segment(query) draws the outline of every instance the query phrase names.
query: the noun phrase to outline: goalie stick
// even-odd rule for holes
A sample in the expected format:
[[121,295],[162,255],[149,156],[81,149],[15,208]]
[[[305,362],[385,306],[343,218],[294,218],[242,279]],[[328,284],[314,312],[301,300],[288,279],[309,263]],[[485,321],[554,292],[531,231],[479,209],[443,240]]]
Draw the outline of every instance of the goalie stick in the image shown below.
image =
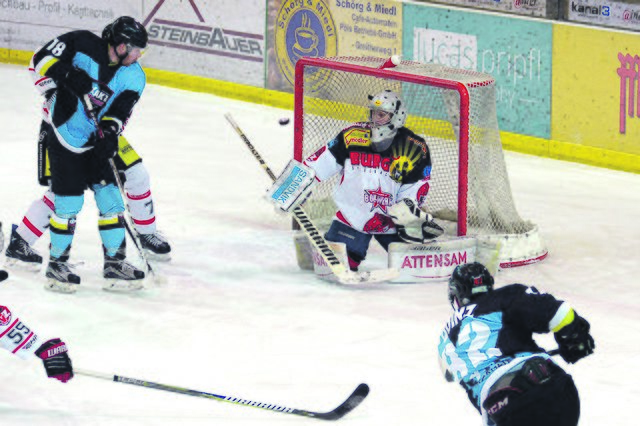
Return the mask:
[[[133,233],[132,226],[128,223],[132,220],[129,215],[128,206],[127,208],[127,215],[124,221],[124,225],[127,232],[134,243],[141,258],[146,268],[146,272],[150,273],[153,277],[155,282],[159,284],[164,283],[165,280],[159,276],[151,266],[145,254],[138,236],[137,233]],[[102,139],[104,135],[98,124],[98,121],[96,115],[93,110],[93,105],[88,95],[84,95],[83,98],[86,113],[92,120],[97,129],[99,138]],[[122,182],[120,178],[119,173],[112,157],[108,161],[114,175],[118,189],[123,201],[126,199]]]
[[333,410],[326,412],[317,412],[287,407],[279,404],[275,404],[259,402],[237,397],[199,391],[171,385],[167,385],[143,380],[116,375],[112,375],[93,371],[74,368],[74,374],[79,375],[106,380],[148,388],[181,394],[191,396],[199,397],[246,406],[300,416],[334,421],[341,418],[350,412],[355,408],[365,399],[369,392],[369,386],[363,383],[357,386],[350,396],[341,404]]
[[[398,276],[398,271],[395,269],[386,269],[370,271],[354,272],[350,270],[338,259],[333,251],[329,246],[318,229],[313,223],[305,211],[299,206],[294,209],[291,213],[309,239],[311,243],[329,266],[331,270],[341,284],[375,283],[390,280]],[[230,114],[228,113],[224,116],[271,179],[273,182],[278,178],[272,171],[241,129]]]

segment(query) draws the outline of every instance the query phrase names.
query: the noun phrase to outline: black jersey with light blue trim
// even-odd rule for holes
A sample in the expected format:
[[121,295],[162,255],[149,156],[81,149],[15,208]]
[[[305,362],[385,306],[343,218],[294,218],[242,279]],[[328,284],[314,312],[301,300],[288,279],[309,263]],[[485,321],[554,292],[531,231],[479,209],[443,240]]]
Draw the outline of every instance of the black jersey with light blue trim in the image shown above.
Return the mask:
[[456,310],[441,334],[438,349],[441,361],[467,391],[472,402],[479,408],[481,390],[489,377],[497,368],[510,363],[515,359],[529,357],[533,354],[546,352],[533,340],[533,333],[546,333],[550,331],[550,324],[563,302],[556,299],[551,294],[539,293],[535,288],[519,284],[511,284],[475,298],[472,303]]
[[146,76],[137,62],[127,66],[111,64],[108,52],[109,44],[96,34],[84,29],[63,34],[47,43],[35,53],[32,61],[36,72],[43,76],[52,78],[57,84],[57,95],[51,111],[51,122],[70,145],[81,148],[83,138],[87,139],[95,129],[90,118],[84,112],[81,100],[64,86],[65,75],[74,67],[84,70],[91,78],[109,86],[113,93],[111,98],[100,112],[98,118],[107,115],[123,124],[128,120],[133,108],[139,99],[146,83]]

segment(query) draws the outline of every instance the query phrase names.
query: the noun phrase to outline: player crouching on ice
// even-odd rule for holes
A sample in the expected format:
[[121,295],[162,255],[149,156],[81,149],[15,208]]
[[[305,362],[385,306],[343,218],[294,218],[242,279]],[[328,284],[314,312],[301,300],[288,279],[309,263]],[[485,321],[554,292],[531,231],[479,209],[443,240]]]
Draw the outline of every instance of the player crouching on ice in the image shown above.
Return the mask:
[[482,415],[485,426],[574,426],[578,424],[580,409],[578,392],[571,376],[553,362],[550,355],[533,341],[532,334],[553,332],[560,356],[568,363],[573,363],[593,353],[595,346],[589,323],[575,312],[569,304],[525,285],[515,283],[494,290],[494,279],[482,264],[475,262],[456,266],[449,281],[448,292],[450,302],[455,312],[441,333],[438,349],[440,363],[447,380],[459,382],[467,393],[471,402]]
[[[338,209],[325,237],[327,241],[345,244],[349,268],[356,272],[360,264],[366,257],[370,242],[373,237],[386,251],[393,242],[409,242],[403,226],[395,223],[389,211],[390,207],[406,200],[415,213],[421,212],[430,187],[431,159],[429,149],[425,140],[404,126],[407,118],[407,110],[401,98],[389,89],[368,98],[369,122],[357,122],[339,132],[336,137],[309,157],[302,163],[292,160],[268,192],[268,197],[276,206],[285,211],[290,211],[303,203],[312,191],[315,181],[324,181],[340,173],[340,183],[336,186],[333,197]],[[436,238],[444,232],[428,214],[422,228],[424,239]]]

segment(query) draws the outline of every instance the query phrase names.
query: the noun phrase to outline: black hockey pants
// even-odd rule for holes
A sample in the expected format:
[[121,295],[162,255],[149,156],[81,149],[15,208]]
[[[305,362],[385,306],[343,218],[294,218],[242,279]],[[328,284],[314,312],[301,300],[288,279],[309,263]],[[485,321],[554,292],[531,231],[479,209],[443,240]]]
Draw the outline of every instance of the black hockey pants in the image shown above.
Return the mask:
[[580,413],[580,404],[578,392],[571,376],[552,362],[543,358],[532,358],[523,364],[523,368],[516,372],[505,375],[493,386],[483,405],[488,414],[497,426],[577,426]]

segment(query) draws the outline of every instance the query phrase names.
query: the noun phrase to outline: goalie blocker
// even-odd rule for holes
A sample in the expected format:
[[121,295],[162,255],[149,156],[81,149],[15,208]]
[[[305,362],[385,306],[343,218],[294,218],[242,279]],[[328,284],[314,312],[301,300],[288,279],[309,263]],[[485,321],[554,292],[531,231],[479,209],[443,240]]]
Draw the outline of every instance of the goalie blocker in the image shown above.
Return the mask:
[[291,160],[280,176],[276,179],[271,187],[267,192],[267,199],[275,205],[276,207],[284,212],[289,212],[302,204],[310,194],[315,178],[315,171],[309,167],[295,160]]

